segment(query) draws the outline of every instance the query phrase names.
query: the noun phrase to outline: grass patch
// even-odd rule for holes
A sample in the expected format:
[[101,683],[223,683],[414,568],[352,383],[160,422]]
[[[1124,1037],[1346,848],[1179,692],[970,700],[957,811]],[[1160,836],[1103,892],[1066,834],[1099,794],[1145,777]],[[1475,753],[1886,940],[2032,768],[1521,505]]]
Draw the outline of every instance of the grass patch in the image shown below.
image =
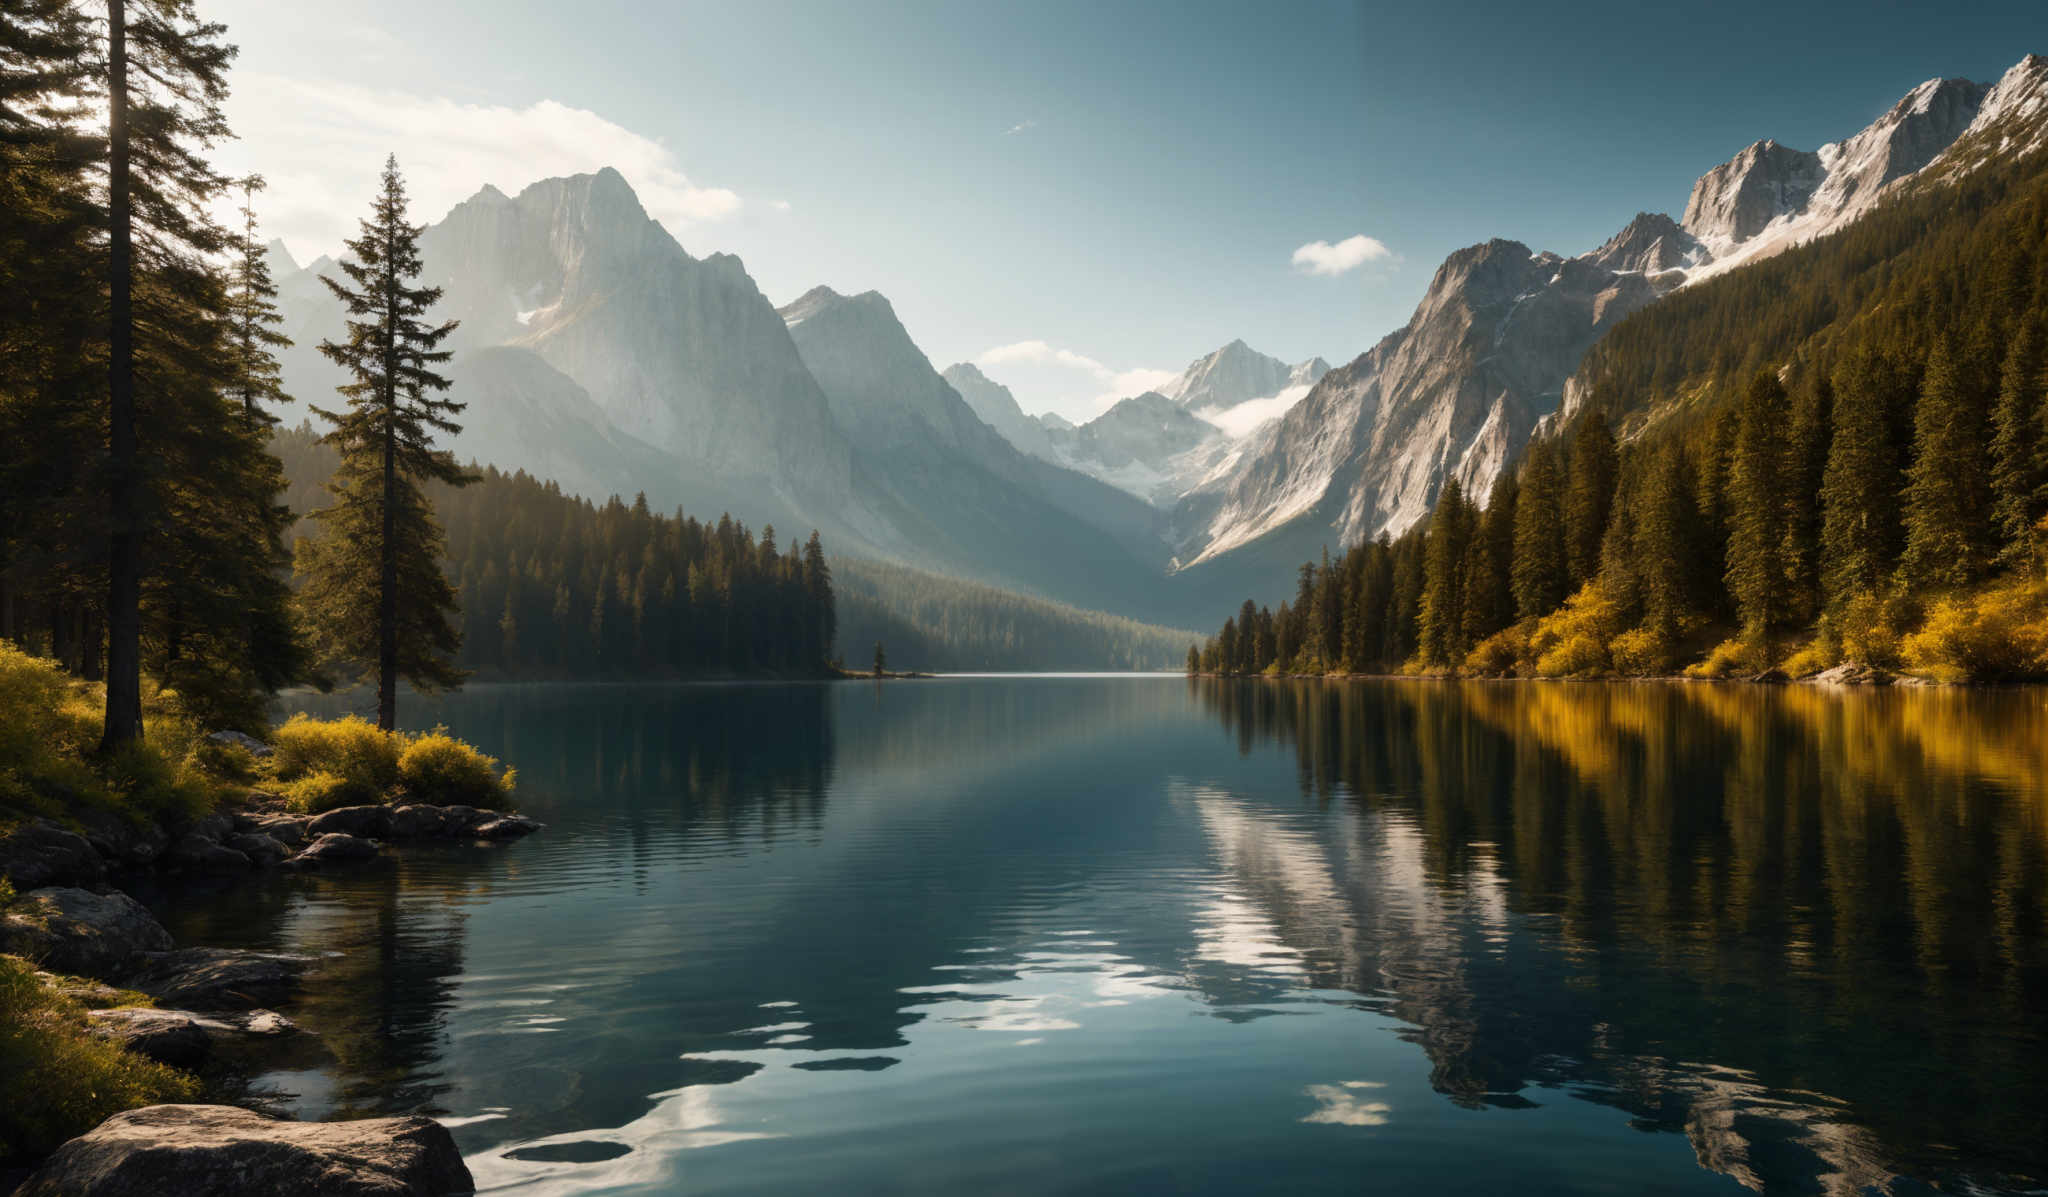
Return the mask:
[[168,1101],[191,1100],[199,1090],[194,1077],[123,1050],[88,1034],[84,1007],[38,977],[33,967],[18,957],[0,956],[0,1076],[6,1077],[9,1099],[0,1105],[0,1162],[19,1163],[34,1160],[121,1110]]

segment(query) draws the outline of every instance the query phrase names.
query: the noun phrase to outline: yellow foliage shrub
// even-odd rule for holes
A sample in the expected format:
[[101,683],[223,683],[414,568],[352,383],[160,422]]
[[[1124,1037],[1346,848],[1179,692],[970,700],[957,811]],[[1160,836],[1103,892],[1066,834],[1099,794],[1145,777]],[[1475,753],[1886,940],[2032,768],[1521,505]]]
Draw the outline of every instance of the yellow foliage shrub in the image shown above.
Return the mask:
[[1651,677],[1669,674],[1675,665],[1677,648],[1670,637],[1647,625],[1623,632],[1608,642],[1608,653],[1616,672],[1629,677]]
[[1609,671],[1612,663],[1606,646],[1622,631],[1619,607],[1597,581],[1588,583],[1568,599],[1564,607],[1541,619],[1529,637],[1529,653],[1534,657],[1536,674],[1547,677],[1592,677]]
[[278,781],[290,783],[315,773],[333,774],[370,795],[381,795],[398,785],[401,738],[355,715],[333,720],[316,720],[299,713],[274,731],[272,767]]
[[499,761],[437,728],[434,732],[411,738],[399,758],[400,779],[411,798],[443,805],[458,804],[491,808],[503,805],[515,785],[515,771],[501,768]]
[[1758,672],[1759,668],[1757,662],[1758,652],[1755,644],[1740,638],[1731,638],[1718,643],[1702,660],[1684,669],[1685,676],[1703,679],[1721,679]]
[[1912,604],[1901,595],[1879,594],[1865,591],[1851,597],[1828,620],[1829,630],[1840,640],[1840,659],[1886,669],[1895,669],[1902,663],[1901,642],[1912,615]]
[[1520,625],[1513,625],[1483,640],[1468,653],[1463,665],[1464,671],[1480,676],[1503,677],[1514,676],[1528,649],[1527,634]]
[[1934,605],[1920,629],[1902,640],[1901,653],[1908,667],[1940,680],[1953,682],[2008,680],[2048,677],[2048,583],[2021,581],[1994,585],[1975,594],[1942,599]]

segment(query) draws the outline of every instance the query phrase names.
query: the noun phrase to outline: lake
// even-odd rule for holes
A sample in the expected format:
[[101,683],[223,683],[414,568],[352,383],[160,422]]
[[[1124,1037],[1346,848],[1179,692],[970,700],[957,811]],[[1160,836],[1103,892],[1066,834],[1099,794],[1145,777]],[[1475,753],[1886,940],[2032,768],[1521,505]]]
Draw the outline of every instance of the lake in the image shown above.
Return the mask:
[[1177,677],[990,677],[877,683],[485,687],[400,708],[406,726],[443,725],[518,765],[522,807],[549,828],[511,846],[406,847],[392,862],[172,894],[162,912],[181,942],[305,951],[323,960],[294,1014],[323,1044],[256,1081],[273,1105],[307,1118],[428,1111],[452,1126],[483,1191],[520,1193],[1073,1192],[1839,1193],[2038,1189],[2048,1174],[2048,693],[1653,684],[1192,681]]

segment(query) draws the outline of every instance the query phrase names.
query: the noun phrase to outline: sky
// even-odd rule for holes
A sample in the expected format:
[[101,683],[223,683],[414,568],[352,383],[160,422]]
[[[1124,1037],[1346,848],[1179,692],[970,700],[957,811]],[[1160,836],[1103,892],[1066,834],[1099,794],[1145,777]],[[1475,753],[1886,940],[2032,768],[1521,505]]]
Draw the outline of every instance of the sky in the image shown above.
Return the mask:
[[337,249],[370,199],[385,152],[398,153],[422,219],[435,220],[487,182],[511,193],[540,178],[615,165],[690,253],[737,253],[769,300],[783,305],[815,285],[885,294],[936,368],[974,360],[1031,410],[1085,419],[1237,337],[1280,359],[1348,361],[1406,321],[1446,253],[1495,236],[1570,255],[1590,250],[1643,209],[1680,215],[1694,178],[1761,137],[1806,149],[1852,134],[1930,76],[1993,79],[2028,52],[2048,52],[2043,0],[1972,0],[1971,4],[1502,2],[1207,3],[780,0],[632,3],[621,0],[199,0],[241,48],[227,112],[239,138],[217,154],[223,167],[269,178],[258,212],[301,261]]

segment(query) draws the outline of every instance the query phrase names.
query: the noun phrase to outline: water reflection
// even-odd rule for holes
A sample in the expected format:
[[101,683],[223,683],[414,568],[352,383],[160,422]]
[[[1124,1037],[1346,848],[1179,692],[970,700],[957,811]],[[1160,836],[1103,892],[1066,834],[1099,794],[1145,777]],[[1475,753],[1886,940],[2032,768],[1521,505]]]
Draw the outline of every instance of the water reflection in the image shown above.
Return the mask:
[[322,953],[324,978],[292,1014],[322,1033],[325,1055],[261,1079],[306,1116],[421,1110],[445,1117],[487,1189],[542,1193],[882,1189],[923,1191],[1348,1189],[1368,1171],[1406,1189],[1903,1192],[1964,1177],[1986,1187],[2027,1187],[2048,1178],[2048,1071],[2040,1022],[2048,987],[2048,705],[2034,692],[1833,694],[1796,688],[1033,680],[877,686],[487,687],[401,712],[411,725],[442,724],[520,763],[524,800],[550,831],[510,847],[407,849],[391,865],[178,896],[165,906],[181,939]]
[[[1256,853],[1240,847],[1256,821],[1204,812],[1225,849],[1293,938],[1333,961],[1329,984],[1388,995],[1434,1063],[1433,1084],[1455,1102],[1508,1102],[1529,1087],[1560,1084],[1692,1138],[1702,1163],[1754,1187],[1856,1192],[1902,1171],[1936,1178],[1957,1170],[2038,1182],[2048,1141],[2042,1013],[2048,1010],[2048,798],[2048,704],[2037,692],[1834,692],[1798,687],[1194,683],[1197,696],[1247,750],[1264,741],[1292,749],[1303,794],[1357,811],[1352,830],[1372,829],[1380,888],[1349,918],[1318,911],[1331,889],[1299,861],[1311,853],[1279,833]],[[1397,911],[1399,925],[1371,925],[1372,914]],[[1507,934],[1511,912],[1530,932]]]

